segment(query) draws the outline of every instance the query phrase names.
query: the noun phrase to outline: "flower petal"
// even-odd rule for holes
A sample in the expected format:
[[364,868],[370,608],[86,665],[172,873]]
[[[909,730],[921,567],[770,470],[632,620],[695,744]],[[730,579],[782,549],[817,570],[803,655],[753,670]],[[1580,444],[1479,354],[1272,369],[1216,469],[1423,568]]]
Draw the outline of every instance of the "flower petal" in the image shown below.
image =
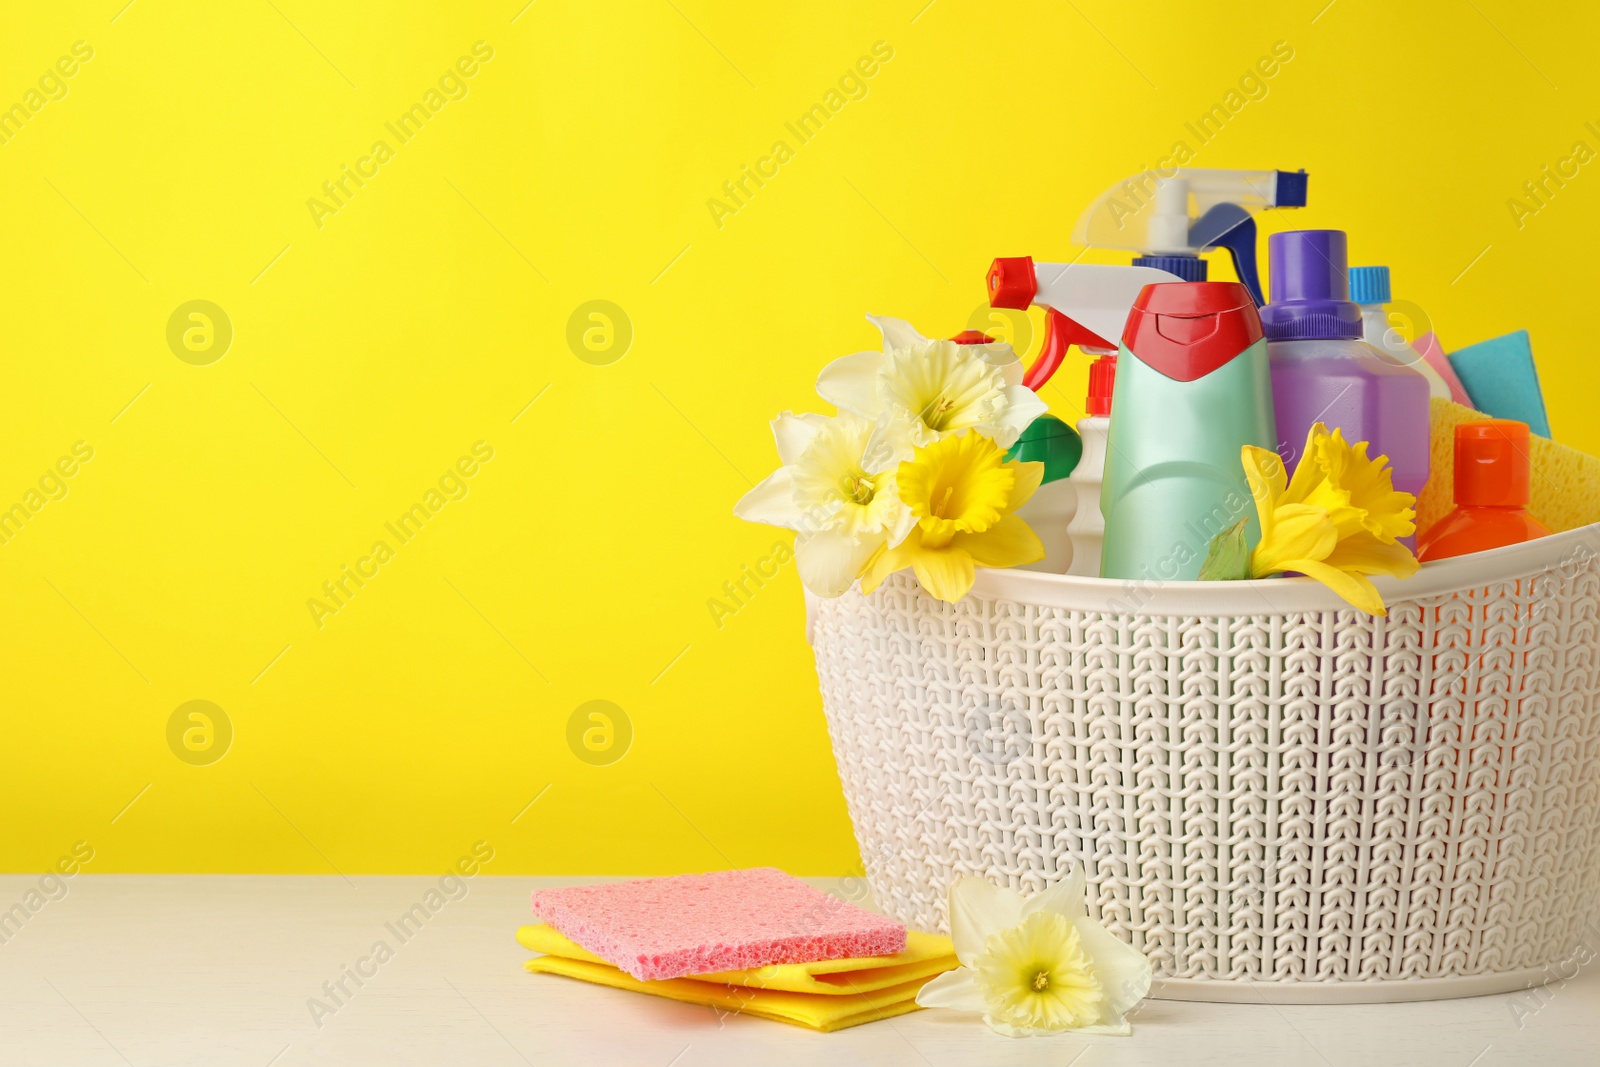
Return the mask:
[[1103,1032],[1127,1033],[1125,1013],[1148,994],[1153,978],[1153,969],[1148,959],[1135,948],[1110,933],[1096,920],[1081,914],[1073,919],[1083,948],[1092,958],[1095,977],[1100,981],[1106,1000],[1100,1024],[1114,1028]]
[[1132,1032],[1132,1024],[1125,1018],[1121,1018],[1119,1022],[1102,1023],[1073,1029],[1071,1032],[1077,1034],[1109,1036],[1129,1036]]
[[1024,370],[1018,354],[1008,342],[992,342],[985,344],[967,346],[987,363],[1000,369],[1008,385],[1020,385],[1024,374]]
[[999,421],[986,428],[1000,448],[1007,449],[1014,445],[1024,430],[1039,416],[1048,412],[1048,405],[1032,390],[1018,383],[1010,383],[1004,389],[1005,410]]
[[1387,611],[1381,596],[1371,581],[1365,575],[1342,570],[1317,560],[1284,560],[1284,569],[1297,571],[1317,580],[1358,609],[1377,616],[1387,616]]
[[878,418],[874,429],[866,444],[861,459],[863,470],[871,474],[879,473],[911,458],[915,449],[914,422],[901,413],[885,410]]
[[746,493],[734,506],[735,516],[748,521],[793,529],[798,529],[801,514],[795,503],[791,467],[782,467]]
[[1387,544],[1415,532],[1415,499],[1411,494],[1395,490],[1392,483],[1392,471],[1387,469],[1388,458],[1382,455],[1369,459],[1367,453],[1369,446],[1367,442],[1359,442],[1351,446],[1348,469],[1343,483],[1350,493],[1354,505],[1361,510],[1360,522],[1380,541]]
[[771,424],[781,464],[788,465],[796,463],[815,434],[826,422],[826,416],[810,413],[798,415],[787,411],[780,414]]
[[[950,603],[958,602],[969,592],[975,581],[975,566],[973,558],[967,551],[952,546],[936,550],[922,550],[911,558],[912,567],[923,589],[937,599]],[[1042,548],[1037,558],[1043,558]]]
[[830,598],[843,594],[857,578],[865,565],[882,542],[882,538],[856,537],[837,531],[819,531],[807,537],[797,537],[795,551],[797,568],[804,586],[818,596]]
[[1296,463],[1293,475],[1280,495],[1283,502],[1302,503],[1326,477],[1324,450],[1318,444],[1319,438],[1324,439],[1328,437],[1325,425],[1319,421],[1309,429],[1303,450]]
[[908,566],[910,561],[909,549],[884,544],[879,547],[868,560],[860,574],[861,590],[863,596],[872,593],[886,577]]
[[921,987],[915,997],[916,1003],[922,1007],[941,1008],[972,1012],[983,1012],[986,1008],[985,1000],[975,981],[975,972],[967,967],[960,967],[954,970],[939,974]]
[[1286,482],[1284,463],[1277,453],[1255,446],[1246,445],[1242,447],[1241,459],[1249,486],[1265,531],[1268,517],[1275,504],[1284,494]]
[[820,396],[843,411],[875,419],[883,408],[883,403],[879,396],[878,376],[883,367],[885,357],[882,353],[869,351],[857,353],[836,359],[824,367],[817,380],[817,390]]
[[1264,577],[1297,568],[1288,567],[1285,560],[1322,559],[1335,549],[1338,538],[1338,530],[1325,509],[1307,504],[1279,504],[1271,513],[1260,540],[1251,555],[1251,567],[1255,577]]
[[896,516],[895,522],[888,531],[888,542],[891,547],[896,547],[902,544],[917,526],[917,516],[908,508],[902,507]]
[[878,316],[868,314],[866,318],[879,329],[883,337],[885,352],[925,343],[928,339],[924,337],[907,321],[887,316]]
[[1086,915],[1086,873],[1082,864],[1074,864],[1065,877],[1047,890],[1028,898],[1023,908],[1023,918],[1039,912],[1054,912],[1074,922]]
[[1003,1036],[1014,1038],[1022,1038],[1046,1035],[1052,1032],[1029,1027],[1019,1027],[985,1013],[984,1022],[995,1032]]
[[993,885],[981,877],[963,876],[950,888],[949,897],[951,934],[956,954],[961,963],[970,967],[975,959],[983,953],[988,937],[1019,924],[1023,917],[1024,898],[1013,889]]
[[977,533],[955,533],[949,547],[970,556],[973,561],[986,567],[999,568],[1010,567],[1043,559],[1045,554],[1043,544],[1033,530],[1016,514],[1006,514],[987,530]]
[[1029,501],[1042,483],[1045,469],[1043,462],[1025,462],[1012,461],[1006,465],[1016,471],[1016,477],[1006,510],[1014,512]]
[[1342,540],[1323,561],[1330,566],[1367,575],[1380,574],[1403,578],[1413,576],[1420,565],[1408,547],[1399,543],[1386,543],[1376,535],[1364,532]]

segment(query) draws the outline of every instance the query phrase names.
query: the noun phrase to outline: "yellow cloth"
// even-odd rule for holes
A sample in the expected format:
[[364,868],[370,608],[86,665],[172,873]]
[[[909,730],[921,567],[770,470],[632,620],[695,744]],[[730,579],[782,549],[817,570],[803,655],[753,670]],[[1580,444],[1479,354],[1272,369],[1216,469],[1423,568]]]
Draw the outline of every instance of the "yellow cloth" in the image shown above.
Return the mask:
[[558,974],[598,984],[721,1009],[728,1013],[755,1016],[829,1032],[918,1010],[914,997],[926,979],[918,979],[872,993],[841,996],[728,986],[683,978],[642,982],[609,965],[548,955],[525,960],[524,966],[529,972]]
[[820,961],[806,964],[777,964],[759,968],[644,982],[634,978],[587,951],[544,924],[519,928],[516,939],[526,948],[547,954],[525,961],[528,972],[557,974],[603,985],[716,1008],[731,1013],[756,1016],[829,1032],[917,1010],[914,995],[930,977],[959,966],[948,938],[909,931],[907,951],[891,956]]
[[[688,980],[751,988],[831,995],[871,992],[917,979],[926,979],[959,966],[950,938],[908,930],[906,951],[883,957],[846,958],[799,964],[775,964],[757,968],[684,976]],[[576,944],[545,923],[518,928],[517,941],[531,951],[611,966],[607,961]]]
[[[1600,459],[1536,435],[1530,437],[1530,512],[1555,534],[1600,521]],[[1424,532],[1453,509],[1454,428],[1462,422],[1491,418],[1466,406],[1436,398],[1431,401],[1431,439],[1430,476],[1417,504],[1417,532]]]

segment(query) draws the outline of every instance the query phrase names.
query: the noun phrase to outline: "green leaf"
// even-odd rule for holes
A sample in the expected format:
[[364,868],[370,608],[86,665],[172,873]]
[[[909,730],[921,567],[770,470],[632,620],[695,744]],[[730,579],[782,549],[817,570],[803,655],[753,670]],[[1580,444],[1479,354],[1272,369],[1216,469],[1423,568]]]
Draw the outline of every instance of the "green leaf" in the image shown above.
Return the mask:
[[1248,520],[1242,520],[1215,536],[1210,543],[1208,555],[1198,574],[1199,580],[1241,580],[1250,578],[1250,551],[1247,543],[1245,530]]

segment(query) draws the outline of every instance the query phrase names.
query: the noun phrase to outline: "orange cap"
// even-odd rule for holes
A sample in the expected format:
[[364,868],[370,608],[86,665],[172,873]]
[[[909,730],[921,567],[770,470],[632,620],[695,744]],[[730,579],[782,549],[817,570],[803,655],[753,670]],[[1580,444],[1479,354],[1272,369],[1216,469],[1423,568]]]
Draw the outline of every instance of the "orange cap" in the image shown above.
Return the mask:
[[1455,429],[1454,495],[1456,506],[1493,506],[1524,507],[1529,502],[1529,427],[1525,423],[1513,420],[1490,419],[1461,423]]

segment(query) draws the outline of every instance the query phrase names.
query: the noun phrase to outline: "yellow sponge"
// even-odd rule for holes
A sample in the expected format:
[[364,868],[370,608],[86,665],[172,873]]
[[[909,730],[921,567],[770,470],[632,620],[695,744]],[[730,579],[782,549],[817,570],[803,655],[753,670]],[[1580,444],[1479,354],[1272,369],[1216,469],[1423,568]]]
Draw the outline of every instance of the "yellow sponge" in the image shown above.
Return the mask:
[[[1530,512],[1555,534],[1600,521],[1600,459],[1536,435],[1530,438]],[[1436,398],[1431,401],[1431,474],[1417,504],[1417,530],[1423,533],[1453,509],[1454,429],[1460,423],[1493,417],[1456,403]]]

